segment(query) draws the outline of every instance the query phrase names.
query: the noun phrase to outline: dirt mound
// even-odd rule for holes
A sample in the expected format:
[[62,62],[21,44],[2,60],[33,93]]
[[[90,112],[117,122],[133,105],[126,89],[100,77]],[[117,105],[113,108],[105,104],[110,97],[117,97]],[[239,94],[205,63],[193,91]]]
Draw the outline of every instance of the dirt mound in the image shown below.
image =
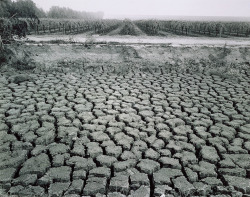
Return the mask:
[[25,50],[25,47],[24,47],[18,43],[11,43],[13,44],[3,46],[5,48],[1,50],[0,57],[0,68],[6,67],[6,66],[19,70],[31,70],[35,68],[36,67],[35,63],[31,57],[32,56],[34,55],[34,51],[30,50]]
[[176,71],[180,73],[207,73],[212,72],[212,74],[226,76],[227,72],[232,77],[238,76],[241,77],[241,74],[246,72],[250,73],[250,62],[249,47],[240,47],[222,46],[218,47],[202,46],[173,46],[164,44],[160,45],[151,45],[135,44],[131,45],[121,44],[104,44],[106,45],[91,44],[86,47],[85,44],[31,44],[17,45],[10,50],[14,51],[17,55],[18,59],[11,61],[15,63],[6,66],[7,69],[14,68],[18,70],[31,70],[31,67],[35,68],[33,72],[43,71],[50,72],[55,71],[68,73],[69,72],[92,71],[90,72],[100,71],[117,72],[138,71],[147,70],[150,72],[156,72],[160,71],[165,72]]
[[20,74],[16,75],[12,77],[11,76],[11,81],[14,83],[18,84],[25,81],[33,81],[33,79],[30,75],[26,74]]

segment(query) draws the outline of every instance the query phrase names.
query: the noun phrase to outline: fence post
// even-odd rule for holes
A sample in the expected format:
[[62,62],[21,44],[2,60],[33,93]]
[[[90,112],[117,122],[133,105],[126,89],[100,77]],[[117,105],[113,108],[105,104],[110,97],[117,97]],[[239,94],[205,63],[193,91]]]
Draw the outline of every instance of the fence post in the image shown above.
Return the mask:
[[220,27],[220,32],[219,30],[220,38],[224,32],[223,33],[224,29],[223,27]]
[[4,46],[1,38],[1,34],[0,36],[0,51],[4,50]]
[[36,28],[36,33],[39,34],[39,27],[37,23]]
[[62,29],[63,27],[63,34],[65,34],[65,25],[64,23]]

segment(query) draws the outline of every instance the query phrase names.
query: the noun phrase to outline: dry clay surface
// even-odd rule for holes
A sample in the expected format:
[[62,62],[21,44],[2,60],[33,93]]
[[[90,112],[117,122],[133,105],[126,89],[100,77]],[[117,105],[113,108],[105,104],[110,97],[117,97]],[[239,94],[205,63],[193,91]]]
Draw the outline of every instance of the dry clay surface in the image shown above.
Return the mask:
[[2,196],[8,195],[27,196],[105,196],[112,197],[133,196],[137,197],[158,196],[209,196],[250,196],[250,81],[249,76],[243,76],[238,83],[215,76],[170,73],[166,74],[147,73],[119,75],[107,73],[87,73],[77,73],[79,74],[47,73],[32,74],[34,81],[25,81],[17,84],[2,80],[0,86],[0,181]]

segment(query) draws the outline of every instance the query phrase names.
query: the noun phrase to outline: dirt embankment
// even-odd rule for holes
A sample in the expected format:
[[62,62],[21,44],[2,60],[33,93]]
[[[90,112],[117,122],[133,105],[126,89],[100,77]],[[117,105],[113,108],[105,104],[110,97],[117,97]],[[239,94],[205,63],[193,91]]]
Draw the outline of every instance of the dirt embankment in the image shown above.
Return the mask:
[[[215,73],[222,73],[231,72],[232,75],[239,74],[250,68],[250,47],[230,46],[221,46],[215,47],[202,45],[200,46],[174,46],[166,44],[153,45],[137,44],[85,44],[41,44],[43,43],[35,44],[27,43],[25,44],[18,44],[6,46],[12,52],[7,59],[11,59],[12,66],[20,70],[35,69],[37,71],[63,71],[63,72],[84,70],[116,72],[121,73],[131,70],[156,72],[159,71],[169,71],[174,70],[180,72],[197,72],[212,71]],[[2,66],[2,69],[6,68],[6,66]],[[7,63],[7,67],[10,68],[10,67]]]

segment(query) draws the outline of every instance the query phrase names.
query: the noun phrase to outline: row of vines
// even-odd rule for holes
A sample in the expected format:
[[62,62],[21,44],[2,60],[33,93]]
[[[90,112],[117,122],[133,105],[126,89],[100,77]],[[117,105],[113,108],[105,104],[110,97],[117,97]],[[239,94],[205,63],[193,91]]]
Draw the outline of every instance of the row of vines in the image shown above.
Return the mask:
[[134,22],[127,20],[123,21],[119,20],[94,20],[86,21],[78,19],[20,19],[14,18],[10,19],[0,18],[0,34],[3,40],[13,37],[13,35],[18,35],[19,37],[26,36],[26,34],[53,34],[51,33],[60,34],[75,34],[82,33],[90,31],[99,34],[105,34],[110,32],[116,29],[120,26],[122,26],[122,34],[127,35],[136,35],[134,31],[134,25],[136,25],[144,32],[149,35],[165,35],[166,33],[170,33],[179,35],[196,36],[226,37],[228,36],[250,37],[250,22],[223,22],[177,21],[171,21],[149,20],[139,20]]
[[162,32],[169,32],[174,34],[194,36],[197,35],[202,35],[214,37],[220,36],[221,37],[232,36],[245,37],[249,37],[250,33],[250,22],[222,22],[188,21],[166,21],[150,20],[144,21],[146,20],[141,20],[135,22],[137,26],[149,35],[158,35]]
[[34,28],[29,29],[30,33],[37,34],[57,33],[70,34],[85,33],[83,32],[92,31],[98,34],[104,34],[109,32],[115,29],[119,26],[120,22],[117,20],[106,20],[86,21],[81,20],[75,19],[77,20],[71,19],[73,20],[67,19],[64,20],[60,19],[42,19],[40,23],[36,24]]
[[[171,21],[149,20],[142,20],[140,21],[135,21],[135,24],[142,30],[149,35],[159,35],[160,32],[170,32],[174,34],[187,35],[197,35],[214,36],[214,37],[221,36],[219,37],[231,36],[248,37],[250,34],[250,22],[216,22],[184,21]],[[60,32],[65,34],[76,33],[80,33],[88,31],[92,31],[99,34],[104,34],[109,32],[115,29],[123,23],[125,23],[125,26],[124,33],[130,35],[132,29],[130,22],[126,21],[112,20],[86,21],[78,20],[66,20],[44,19],[32,29],[30,29],[30,32],[38,34],[52,33],[56,33]]]
[[123,20],[123,24],[124,24],[120,32],[121,35],[136,35],[136,33],[133,22],[129,20],[125,20],[124,22]]
[[14,18],[12,19],[0,18],[0,34],[3,40],[8,40],[15,35],[20,37],[24,37],[28,34],[49,34],[53,33],[60,34],[74,34],[83,33],[89,31],[99,34],[104,34],[109,32],[115,29],[120,25],[120,21],[116,20],[106,20],[86,21],[75,19],[43,19],[39,20],[25,19],[20,19]]

